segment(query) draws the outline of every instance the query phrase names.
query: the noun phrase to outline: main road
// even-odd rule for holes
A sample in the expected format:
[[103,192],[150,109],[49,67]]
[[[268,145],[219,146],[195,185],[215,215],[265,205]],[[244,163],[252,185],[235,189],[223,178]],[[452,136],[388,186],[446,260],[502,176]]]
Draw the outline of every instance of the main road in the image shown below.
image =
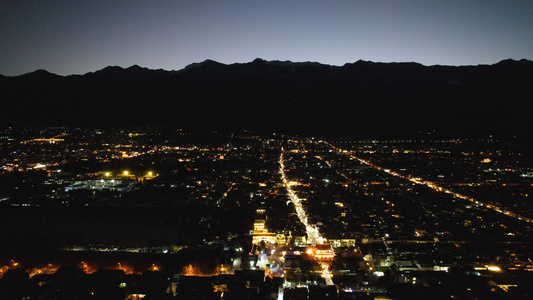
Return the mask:
[[[287,179],[285,172],[284,155],[284,148],[282,148],[279,160],[280,170],[279,168],[280,175],[282,179],[283,184],[287,191],[290,200],[294,206],[299,219],[301,223],[305,226],[307,235],[307,239],[313,247],[317,244],[322,244],[324,241],[324,239],[319,232],[317,227],[309,223],[308,220],[307,214],[302,204],[301,200],[295,193],[292,189],[291,185]],[[328,269],[328,265],[322,263],[322,275],[325,279],[327,285],[334,285],[332,279],[331,274]]]

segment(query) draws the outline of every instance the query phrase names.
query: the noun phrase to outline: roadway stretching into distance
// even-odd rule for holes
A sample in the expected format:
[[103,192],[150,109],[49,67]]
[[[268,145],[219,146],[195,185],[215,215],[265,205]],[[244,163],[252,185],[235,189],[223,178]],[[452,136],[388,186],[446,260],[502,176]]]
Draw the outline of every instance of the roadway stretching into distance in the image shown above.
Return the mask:
[[523,216],[497,206],[488,203],[482,202],[471,197],[454,192],[449,189],[439,186],[433,182],[423,180],[419,178],[414,178],[410,176],[402,175],[389,169],[386,169],[376,165],[369,161],[358,157],[354,155],[349,151],[338,148],[329,143],[328,143],[331,148],[341,153],[345,154],[354,159],[377,170],[384,172],[393,176],[401,178],[407,180],[416,184],[425,186],[430,188],[436,191],[452,195],[456,197],[473,203],[478,206],[481,206],[494,211],[516,219],[528,222],[533,224],[533,219]]
[[[321,245],[324,241],[324,239],[319,232],[317,227],[313,225],[309,224],[307,214],[303,206],[299,197],[295,194],[290,185],[286,177],[285,171],[284,158],[284,150],[282,147],[279,161],[280,169],[280,173],[284,186],[288,193],[290,200],[294,206],[300,221],[304,225],[306,229],[308,243],[310,241],[312,246],[316,246],[317,243]],[[331,274],[328,269],[328,265],[322,263],[322,275],[325,279],[327,285],[334,285]]]

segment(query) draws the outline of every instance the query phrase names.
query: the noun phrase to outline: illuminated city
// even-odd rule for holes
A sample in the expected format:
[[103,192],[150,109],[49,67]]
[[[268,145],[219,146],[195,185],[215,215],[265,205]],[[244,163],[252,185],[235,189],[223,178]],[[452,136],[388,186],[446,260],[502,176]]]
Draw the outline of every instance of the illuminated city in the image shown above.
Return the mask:
[[368,1],[310,1],[294,0],[272,1],[104,1],[68,0],[32,1],[2,0],[0,8],[0,300],[483,300],[533,299],[533,137],[531,107],[533,96],[533,1]]
[[[303,296],[316,299],[397,299],[422,298],[438,292],[448,298],[475,297],[486,299],[511,299],[528,294],[533,266],[531,204],[525,200],[531,196],[533,166],[519,147],[496,139],[398,140],[323,139],[286,136],[262,136],[244,132],[240,134],[208,134],[213,142],[197,142],[201,138],[182,129],[161,131],[158,127],[127,128],[109,131],[61,127],[42,130],[5,131],[2,138],[1,201],[4,245],[0,265],[1,282],[15,282],[23,288],[11,292],[30,296],[64,290],[58,297],[90,296],[135,299],[157,294],[160,299],[189,299],[193,297],[298,299]],[[76,290],[68,289],[66,278],[76,279]],[[104,286],[96,283],[105,280],[115,283]]]

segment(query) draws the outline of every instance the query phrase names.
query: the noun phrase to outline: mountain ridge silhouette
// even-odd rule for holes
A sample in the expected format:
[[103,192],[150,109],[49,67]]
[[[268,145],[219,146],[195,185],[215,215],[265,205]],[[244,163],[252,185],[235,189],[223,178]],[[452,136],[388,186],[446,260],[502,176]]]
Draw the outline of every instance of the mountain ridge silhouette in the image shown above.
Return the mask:
[[533,62],[528,60],[504,60],[492,65],[462,66],[425,66],[415,62],[395,63],[381,63],[361,60],[341,66],[334,66],[310,62],[270,61],[257,59],[247,63],[224,64],[211,60],[194,63],[178,71],[153,70],[135,65],[125,68],[113,66],[81,75],[61,76],[41,70],[17,76],[0,76],[0,88],[5,109],[0,123],[5,126],[16,124],[105,127],[160,123],[168,125],[231,130],[242,128],[261,131],[334,136],[399,136],[418,131],[436,131],[451,135],[502,134],[529,134],[528,109],[533,98]]

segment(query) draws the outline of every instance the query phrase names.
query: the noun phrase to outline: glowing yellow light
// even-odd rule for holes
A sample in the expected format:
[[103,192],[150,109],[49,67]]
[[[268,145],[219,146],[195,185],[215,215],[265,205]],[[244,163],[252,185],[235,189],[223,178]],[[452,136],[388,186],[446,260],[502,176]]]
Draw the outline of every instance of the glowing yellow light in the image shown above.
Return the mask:
[[497,272],[501,271],[501,268],[497,266],[493,265],[488,265],[486,266],[487,270]]
[[128,172],[127,170],[123,172],[123,175],[127,175],[125,176],[129,175],[129,170]]
[[107,177],[111,176],[111,173],[110,172],[106,172],[105,175]]
[[153,176],[153,172],[149,171],[151,172],[148,172],[148,176]]

